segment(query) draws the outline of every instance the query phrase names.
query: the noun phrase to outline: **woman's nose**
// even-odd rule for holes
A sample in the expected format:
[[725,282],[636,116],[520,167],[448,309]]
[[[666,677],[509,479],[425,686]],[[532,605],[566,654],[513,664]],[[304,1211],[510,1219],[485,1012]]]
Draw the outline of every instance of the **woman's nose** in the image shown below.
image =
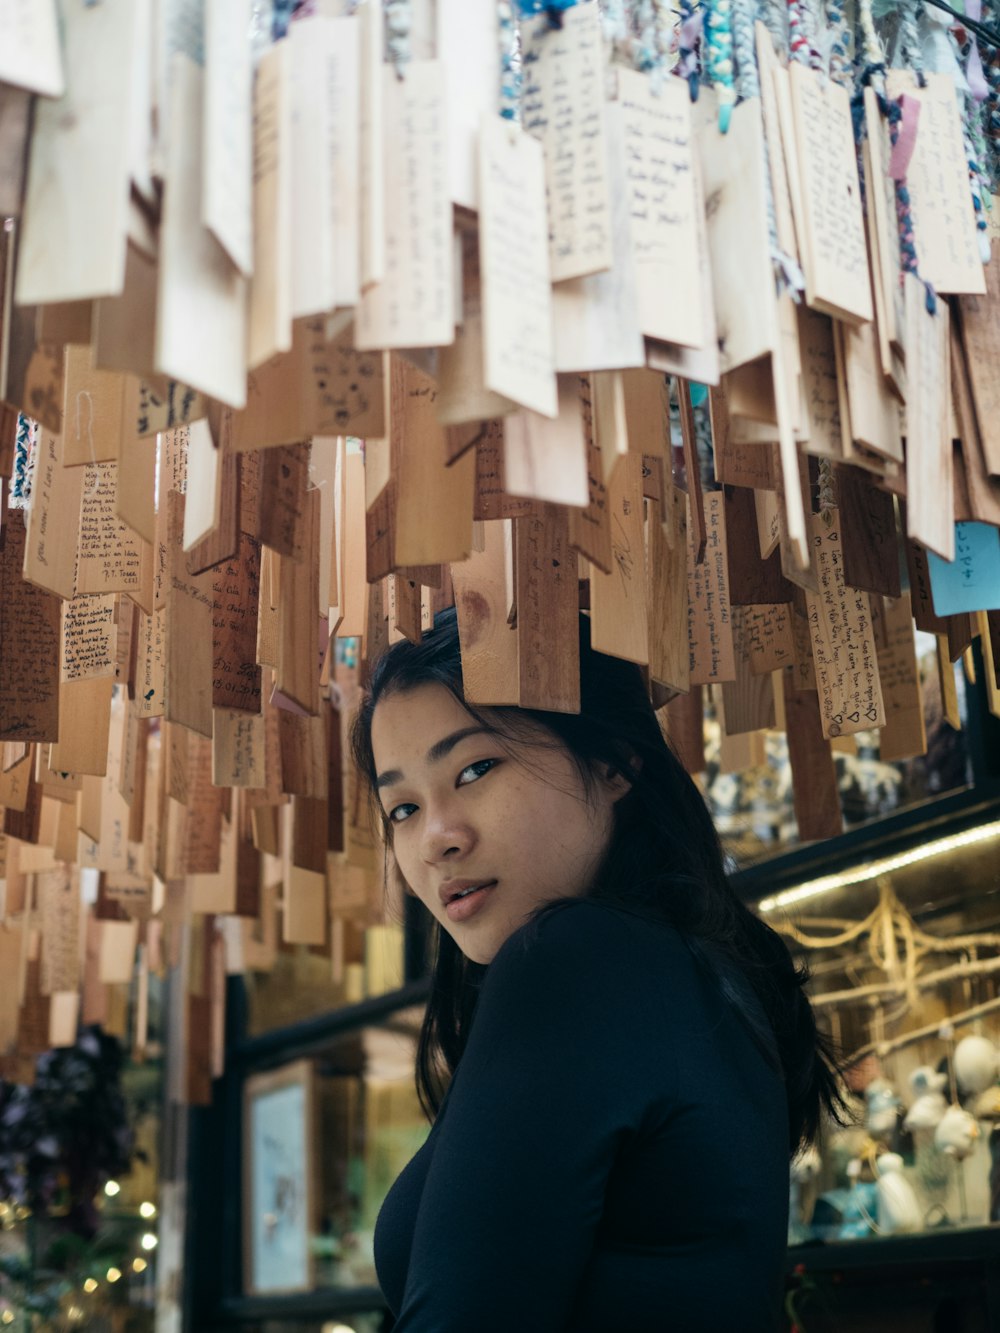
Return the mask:
[[475,841],[474,833],[467,823],[461,822],[450,815],[445,809],[439,813],[430,815],[425,824],[422,852],[425,861],[432,865],[445,861],[461,860],[471,849]]

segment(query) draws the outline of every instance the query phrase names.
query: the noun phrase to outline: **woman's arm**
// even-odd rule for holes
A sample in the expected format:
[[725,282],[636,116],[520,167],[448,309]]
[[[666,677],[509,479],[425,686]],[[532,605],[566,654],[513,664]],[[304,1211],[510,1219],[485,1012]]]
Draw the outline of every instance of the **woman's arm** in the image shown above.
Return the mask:
[[566,1327],[600,1221],[608,1177],[619,1149],[637,1130],[648,1107],[654,1034],[663,1052],[662,1029],[636,933],[643,927],[598,904],[576,900],[542,920],[538,937],[525,947],[525,931],[514,934],[500,950],[487,971],[468,1045],[456,1073],[418,1212],[398,1333],[556,1333]]

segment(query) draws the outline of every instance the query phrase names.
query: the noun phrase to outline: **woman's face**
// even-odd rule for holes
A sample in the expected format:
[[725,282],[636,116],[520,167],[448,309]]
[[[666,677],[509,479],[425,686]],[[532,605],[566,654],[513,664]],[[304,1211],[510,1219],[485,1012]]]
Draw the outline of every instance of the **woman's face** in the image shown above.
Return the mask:
[[[373,713],[372,736],[380,802],[391,823],[394,853],[406,883],[472,961],[488,965],[504,942],[545,899],[583,895],[612,836],[613,804],[629,789],[626,780],[601,770],[589,796],[569,752],[546,732],[546,747],[507,741],[502,748],[442,685],[430,684],[380,700]],[[468,885],[490,885],[448,911],[444,897]]]

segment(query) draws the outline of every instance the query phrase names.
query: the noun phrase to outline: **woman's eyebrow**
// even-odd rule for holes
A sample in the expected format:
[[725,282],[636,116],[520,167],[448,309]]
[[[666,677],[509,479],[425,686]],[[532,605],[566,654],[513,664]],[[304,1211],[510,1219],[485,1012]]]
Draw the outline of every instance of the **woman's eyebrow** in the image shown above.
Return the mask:
[[[485,727],[474,726],[457,730],[433,744],[428,751],[426,757],[428,763],[435,763],[445,758],[463,739],[476,734],[487,734]],[[376,790],[400,782],[404,776],[400,769],[390,769],[378,775],[376,781]]]

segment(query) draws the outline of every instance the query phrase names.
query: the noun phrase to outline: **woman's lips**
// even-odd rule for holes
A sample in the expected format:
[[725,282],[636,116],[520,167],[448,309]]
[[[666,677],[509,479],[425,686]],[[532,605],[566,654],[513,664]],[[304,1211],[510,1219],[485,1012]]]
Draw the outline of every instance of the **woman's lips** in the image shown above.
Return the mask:
[[445,910],[450,920],[458,922],[467,920],[481,910],[496,886],[496,881],[487,884],[465,897],[456,899],[448,903]]

